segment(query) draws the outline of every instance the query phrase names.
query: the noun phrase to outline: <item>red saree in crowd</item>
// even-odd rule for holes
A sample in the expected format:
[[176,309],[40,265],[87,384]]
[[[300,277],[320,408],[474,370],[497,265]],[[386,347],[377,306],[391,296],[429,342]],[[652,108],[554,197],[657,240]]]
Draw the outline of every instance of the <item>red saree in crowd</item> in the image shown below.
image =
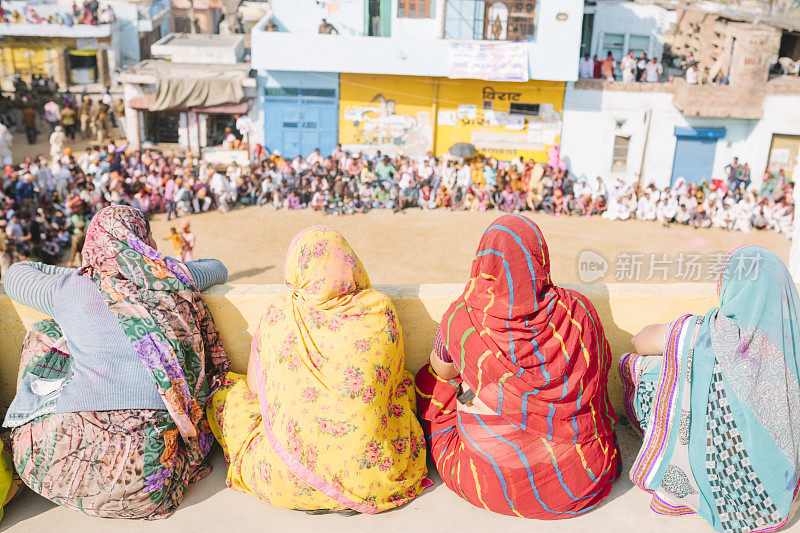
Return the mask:
[[[436,467],[447,486],[476,506],[507,515],[541,519],[569,518],[592,509],[608,495],[622,465],[614,431],[617,420],[607,394],[607,376],[611,363],[610,348],[593,305],[582,294],[552,285],[547,245],[538,226],[521,215],[507,215],[500,218],[483,234],[464,293],[447,309],[437,334],[437,356],[447,363],[450,359],[460,375],[451,381],[440,378],[428,364],[417,374],[418,406]],[[466,391],[465,384],[493,414],[478,414],[459,404],[458,396]]]

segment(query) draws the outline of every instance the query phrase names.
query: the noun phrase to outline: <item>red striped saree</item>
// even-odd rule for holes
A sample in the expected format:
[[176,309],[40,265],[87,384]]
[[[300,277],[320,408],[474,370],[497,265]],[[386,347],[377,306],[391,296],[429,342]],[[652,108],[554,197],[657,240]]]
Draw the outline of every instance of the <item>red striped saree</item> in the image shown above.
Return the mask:
[[[418,405],[435,464],[447,486],[475,505],[502,514],[541,519],[569,518],[592,509],[607,496],[622,466],[614,432],[617,419],[608,399],[607,378],[612,355],[596,312],[584,295],[552,285],[547,245],[537,224],[520,215],[507,215],[498,219],[483,235],[472,266],[471,277],[463,293],[445,313],[438,333],[460,376],[454,380],[442,380],[428,365],[417,374]],[[494,414],[484,415],[459,410],[457,398],[462,380]]]

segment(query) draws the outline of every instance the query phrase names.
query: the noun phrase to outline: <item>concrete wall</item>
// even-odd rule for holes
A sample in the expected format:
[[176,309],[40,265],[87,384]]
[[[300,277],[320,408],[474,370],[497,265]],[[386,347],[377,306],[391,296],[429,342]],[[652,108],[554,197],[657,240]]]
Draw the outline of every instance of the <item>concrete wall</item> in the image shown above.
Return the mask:
[[334,11],[329,11],[328,3],[311,0],[271,0],[271,17],[282,32],[290,32],[316,34],[322,18],[324,18],[330,23],[343,35],[364,35],[365,13],[365,0],[338,0],[338,8]]
[[[672,94],[665,85],[653,86],[642,84],[632,84],[626,89],[620,82],[614,90],[576,89],[575,84],[567,84],[564,103],[562,143],[561,150],[573,173],[593,178],[596,174],[611,180],[619,175],[611,172],[612,157],[615,135],[628,135],[630,139],[627,172],[621,175],[628,183],[639,180],[642,167],[643,185],[652,182],[661,188],[670,184],[676,141],[674,127],[725,128],[726,136],[717,143],[713,172],[713,178],[724,178],[726,165],[735,157],[750,164],[753,181],[759,184],[768,161],[771,141],[773,133],[800,135],[800,95],[766,95],[764,102],[764,117],[759,120],[693,117],[684,116],[674,105]],[[650,112],[649,129],[647,118]]]
[[114,11],[117,21],[113,29],[112,40],[113,45],[118,67],[126,67],[138,63],[141,59],[140,55],[139,36],[139,16],[137,6],[127,2],[115,1],[109,3]]
[[[620,284],[571,286],[586,295],[596,307],[612,349],[615,361],[609,376],[611,399],[616,409],[621,413],[621,389],[616,367],[620,355],[631,350],[630,338],[642,327],[651,323],[665,323],[684,313],[703,313],[716,304],[715,284]],[[447,307],[463,290],[463,284],[441,284],[437,285],[401,285],[376,287],[391,297],[397,309],[404,336],[407,369],[414,373],[428,360],[436,327]],[[252,337],[261,316],[269,301],[286,289],[278,285],[226,285],[212,288],[205,293],[205,298],[221,332],[223,342],[232,360],[232,370],[245,373]],[[40,313],[11,301],[0,289],[0,405],[3,411],[14,395],[19,356],[26,330],[35,322],[44,318]]]
[[[273,19],[289,31],[267,32],[261,29],[266,22],[266,18],[253,28],[251,43],[253,69],[267,70],[432,76],[448,76],[447,60],[449,41],[441,38],[440,7],[438,2],[436,19],[396,19],[396,4],[393,4],[393,32],[396,27],[399,34],[388,38],[363,37],[363,10],[357,18],[352,2],[339,2],[339,9],[328,18],[340,31],[342,35],[320,35],[316,33],[320,20],[327,12],[309,1],[279,0],[273,3]],[[529,77],[536,80],[555,81],[577,80],[577,74],[583,7],[583,0],[540,0],[537,4],[536,34],[534,40],[528,43]],[[558,20],[559,14],[566,14],[566,20]]]

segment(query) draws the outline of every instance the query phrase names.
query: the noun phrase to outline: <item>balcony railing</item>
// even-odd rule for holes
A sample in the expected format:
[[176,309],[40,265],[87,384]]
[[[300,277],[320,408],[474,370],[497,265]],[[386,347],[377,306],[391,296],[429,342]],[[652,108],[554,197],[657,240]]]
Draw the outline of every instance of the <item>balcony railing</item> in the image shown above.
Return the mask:
[[763,103],[766,92],[766,83],[739,85],[702,85],[688,84],[682,79],[677,79],[675,83],[675,91],[674,104],[685,116],[693,116],[715,118],[757,119],[763,118]]

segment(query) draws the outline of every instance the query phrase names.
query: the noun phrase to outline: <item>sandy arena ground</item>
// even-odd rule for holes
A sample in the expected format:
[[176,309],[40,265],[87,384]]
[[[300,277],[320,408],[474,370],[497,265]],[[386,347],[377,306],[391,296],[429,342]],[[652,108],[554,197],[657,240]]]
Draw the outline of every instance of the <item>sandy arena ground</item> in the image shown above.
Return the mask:
[[[330,226],[342,232],[362,260],[374,284],[410,284],[460,282],[467,280],[472,258],[482,233],[500,213],[494,212],[463,212],[411,210],[401,214],[380,210],[360,215],[336,216],[305,210],[294,211],[274,210],[270,207],[246,207],[224,214],[217,212],[184,217],[190,221],[197,236],[196,257],[214,257],[223,261],[229,269],[229,280],[233,283],[282,283],[284,258],[292,236],[306,227],[320,224]],[[608,221],[600,217],[555,217],[551,215],[525,213],[541,226],[550,248],[553,280],[558,283],[579,283],[578,258],[583,250],[594,250],[609,262],[608,272],[601,281],[615,282],[619,253],[655,253],[658,260],[665,252],[672,261],[680,254],[700,253],[707,264],[715,260],[709,254],[723,253],[740,243],[756,243],[765,246],[787,262],[790,246],[788,239],[773,232],[755,231],[748,234],[718,230],[703,230],[674,226],[663,228],[655,223]],[[171,254],[171,245],[164,240],[173,225],[177,227],[182,219],[167,222],[165,215],[157,215],[152,222],[153,231],[161,249]],[[644,254],[641,258],[641,278],[644,282],[649,275],[650,257]],[[668,281],[677,281],[677,262],[673,261],[668,266]],[[662,281],[661,270],[656,269],[652,281]],[[700,281],[706,281],[706,271],[702,269]]]

